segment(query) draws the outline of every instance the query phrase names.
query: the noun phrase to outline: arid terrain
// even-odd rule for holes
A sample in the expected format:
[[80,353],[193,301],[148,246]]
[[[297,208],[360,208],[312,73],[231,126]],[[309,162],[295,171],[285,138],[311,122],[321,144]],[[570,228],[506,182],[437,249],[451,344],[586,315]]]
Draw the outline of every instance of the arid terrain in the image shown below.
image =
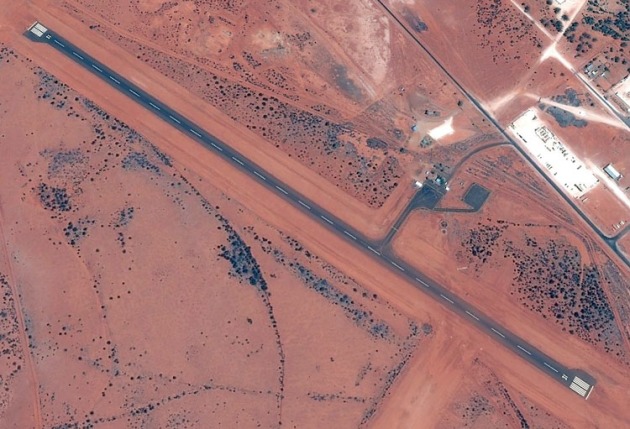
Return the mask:
[[[0,428],[377,428],[618,428],[630,426],[630,270],[621,256],[629,256],[628,207],[620,196],[630,184],[628,176],[610,184],[605,178],[573,208],[502,130],[526,109],[537,107],[554,132],[597,171],[610,161],[625,173],[630,166],[628,129],[566,65],[582,70],[595,52],[604,52],[607,38],[615,40],[606,60],[624,65],[624,39],[587,18],[610,15],[590,1],[567,0],[557,12],[548,2],[476,1],[288,1],[33,0],[23,3],[0,0],[0,289]],[[229,163],[49,45],[33,41],[23,34],[35,19],[195,123],[379,247],[370,252],[272,189]],[[435,300],[381,258],[386,251],[567,367],[587,371],[597,382],[587,401],[442,303]],[[405,210],[423,190],[421,182],[437,188],[435,205]],[[609,34],[597,37],[580,35],[585,23]],[[615,237],[619,253],[601,238]],[[565,29],[580,21],[574,37]],[[625,35],[619,20],[612,26]]]

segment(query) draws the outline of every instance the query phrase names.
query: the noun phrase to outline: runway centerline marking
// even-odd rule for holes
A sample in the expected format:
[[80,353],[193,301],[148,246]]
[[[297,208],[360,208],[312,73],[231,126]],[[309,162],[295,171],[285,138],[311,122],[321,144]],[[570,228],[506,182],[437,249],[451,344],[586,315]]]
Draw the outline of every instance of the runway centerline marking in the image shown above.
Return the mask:
[[82,60],[84,60],[84,58],[79,54],[73,51],[72,54]]
[[495,332],[495,333],[503,338],[505,338],[505,335],[499,331],[494,328],[491,328],[492,331]]
[[288,192],[284,189],[281,187],[277,185],[275,187],[281,192],[285,194],[286,195],[288,195]]
[[223,151],[223,149],[219,146],[214,143],[211,143],[212,146],[216,149],[220,151]]
[[171,115],[169,115],[169,118],[175,122],[179,124],[181,124],[181,121]]
[[445,300],[452,304],[455,302],[446,296],[442,294],[439,295]]
[[110,79],[116,83],[116,84],[120,84],[120,81],[114,77],[110,75],[109,77],[108,75],[109,79]]
[[98,71],[102,73],[103,71],[102,69],[94,64],[92,64],[91,67]]
[[325,221],[332,225],[335,223],[326,217],[322,215],[319,216]]
[[140,98],[140,94],[133,90],[134,89],[129,89],[129,93],[130,92],[135,96],[139,98]]
[[254,174],[263,180],[267,180],[265,176],[264,176],[260,173],[258,171],[254,171]]
[[546,362],[543,362],[544,365],[552,370],[557,373],[560,372],[557,369],[550,365]]
[[311,207],[302,201],[300,200],[298,200],[298,203],[304,207],[309,210],[311,209]]
[[518,348],[529,355],[531,355],[531,352],[524,348],[520,345],[517,345],[517,349]]
[[478,321],[480,320],[477,316],[470,312],[471,311],[466,310],[466,313],[471,317]]
[[370,246],[367,246],[369,250],[376,254],[380,256],[381,255],[380,252],[379,252]]
[[234,156],[230,157],[236,162],[239,164],[243,166],[244,164],[240,159]]
[[55,39],[54,42],[60,46],[63,47],[65,47],[65,45],[60,42],[59,41]]
[[405,271],[405,269],[401,266],[395,262],[390,260],[390,263],[397,268],[402,271]]
[[427,288],[430,288],[430,285],[425,282],[419,278],[416,277],[415,280],[420,283]]
[[198,137],[202,137],[202,135],[198,132],[193,129],[190,129],[190,131]]
[[156,109],[157,110],[161,110],[161,108],[153,103],[151,102],[149,102],[150,106]]
[[344,230],[344,233],[348,236],[354,240],[358,239],[355,237],[357,236],[355,236],[347,231]]

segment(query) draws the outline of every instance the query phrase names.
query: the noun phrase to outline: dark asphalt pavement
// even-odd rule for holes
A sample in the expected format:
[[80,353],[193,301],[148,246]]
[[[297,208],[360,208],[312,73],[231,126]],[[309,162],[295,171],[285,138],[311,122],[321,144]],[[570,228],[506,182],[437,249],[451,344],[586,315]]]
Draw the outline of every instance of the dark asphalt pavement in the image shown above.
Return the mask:
[[233,166],[265,186],[350,242],[370,254],[375,260],[391,269],[447,308],[475,325],[514,353],[557,381],[584,397],[588,398],[595,383],[594,379],[583,371],[568,368],[527,342],[522,338],[504,328],[467,303],[412,267],[397,259],[386,249],[378,247],[380,243],[373,243],[332,214],[319,207],[311,200],[298,192],[214,137],[199,126],[186,118],[120,75],[52,31],[48,30],[42,37],[38,37],[30,32],[26,33],[32,40],[45,43],[81,65],[180,131],[216,153]]

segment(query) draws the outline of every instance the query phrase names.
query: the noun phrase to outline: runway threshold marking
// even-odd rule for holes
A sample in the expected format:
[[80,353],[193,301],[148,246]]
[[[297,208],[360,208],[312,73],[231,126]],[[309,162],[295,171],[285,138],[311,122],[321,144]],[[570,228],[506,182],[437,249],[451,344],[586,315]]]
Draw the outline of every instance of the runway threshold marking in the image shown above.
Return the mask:
[[550,365],[546,362],[543,362],[544,365],[552,370],[557,373],[560,372],[557,369]]
[[390,260],[390,263],[397,268],[402,271],[405,271],[405,269],[401,266],[395,262]]
[[335,223],[326,217],[322,215],[319,216],[325,221],[332,225]]
[[102,69],[94,64],[92,64],[91,67],[98,71],[102,73],[103,71]]
[[466,310],[466,312],[469,316],[478,321],[480,320],[477,316],[470,312],[471,311]]
[[348,236],[354,240],[358,239],[355,237],[357,236],[355,236],[349,232],[344,230],[344,233]]
[[79,54],[73,51],[72,54],[82,60],[84,60],[84,58]]
[[257,171],[254,171],[254,174],[263,180],[267,181],[266,177]]
[[369,250],[376,254],[380,256],[381,255],[380,252],[379,252],[370,246],[367,246]]
[[130,92],[135,96],[139,98],[141,97],[140,94],[133,90],[134,89],[129,89],[129,93]]
[[445,300],[452,304],[455,302],[446,296],[442,294],[439,295]]
[[285,194],[286,195],[288,195],[288,192],[284,189],[281,187],[277,185],[275,187],[281,192]]
[[495,333],[503,338],[505,338],[505,335],[499,331],[494,328],[491,328],[492,331],[495,332]]
[[517,345],[517,349],[518,348],[529,355],[531,355],[531,352],[524,348],[520,345]]
[[298,203],[304,207],[309,210],[311,209],[311,207],[302,201],[300,200],[298,200]]
[[234,156],[230,157],[236,162],[242,166],[245,164],[238,158]]

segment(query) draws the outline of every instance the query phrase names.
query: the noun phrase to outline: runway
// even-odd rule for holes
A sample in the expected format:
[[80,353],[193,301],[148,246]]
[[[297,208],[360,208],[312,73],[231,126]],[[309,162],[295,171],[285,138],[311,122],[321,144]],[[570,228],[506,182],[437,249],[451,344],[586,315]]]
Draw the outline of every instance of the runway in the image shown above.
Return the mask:
[[[487,317],[477,309],[439,285],[412,267],[397,259],[386,249],[381,248],[378,243],[369,241],[359,232],[355,230],[305,196],[299,193],[207,132],[202,128],[92,57],[52,31],[37,23],[26,33],[30,39],[47,44],[76,62],[168,123],[223,158],[227,162],[291,203],[340,236],[363,250],[380,263],[394,271],[450,310],[467,320],[544,373],[587,400],[595,384],[595,380],[583,371],[568,368]],[[39,25],[37,32],[32,30]]]

